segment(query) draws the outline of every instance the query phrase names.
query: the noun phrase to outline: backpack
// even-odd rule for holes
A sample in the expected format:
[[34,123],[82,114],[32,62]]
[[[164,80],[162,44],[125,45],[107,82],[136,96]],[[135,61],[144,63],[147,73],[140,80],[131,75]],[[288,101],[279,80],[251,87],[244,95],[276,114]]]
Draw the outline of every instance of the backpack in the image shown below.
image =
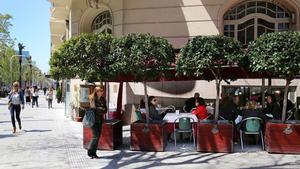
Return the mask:
[[88,109],[90,110],[87,110],[85,114],[82,122],[84,127],[90,128],[94,125],[95,121],[95,115],[93,110],[92,109]]

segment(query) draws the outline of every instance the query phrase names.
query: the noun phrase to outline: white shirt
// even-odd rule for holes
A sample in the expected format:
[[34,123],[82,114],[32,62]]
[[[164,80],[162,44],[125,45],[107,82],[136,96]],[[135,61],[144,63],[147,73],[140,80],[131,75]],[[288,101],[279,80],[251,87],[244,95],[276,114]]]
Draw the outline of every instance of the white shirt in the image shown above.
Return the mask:
[[19,93],[12,93],[11,98],[11,103],[15,105],[17,105],[21,104],[21,101]]
[[47,94],[47,98],[49,99],[53,99],[53,90],[52,92],[48,91]]

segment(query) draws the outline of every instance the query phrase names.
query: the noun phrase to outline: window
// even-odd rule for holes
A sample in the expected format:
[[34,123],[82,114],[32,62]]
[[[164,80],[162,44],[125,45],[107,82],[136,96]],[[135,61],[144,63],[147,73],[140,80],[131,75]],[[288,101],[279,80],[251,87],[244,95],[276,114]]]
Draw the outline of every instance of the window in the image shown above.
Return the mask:
[[237,6],[229,10],[224,16],[224,35],[227,36],[232,37],[242,42],[246,47],[249,42],[255,40],[259,36],[265,33],[275,32],[282,31],[286,31],[290,29],[290,13],[286,10],[277,4],[269,2],[263,1],[251,0],[240,4]]
[[105,11],[101,13],[94,19],[94,21],[92,23],[92,32],[105,32],[111,34],[112,34],[112,20],[111,13],[109,11]]

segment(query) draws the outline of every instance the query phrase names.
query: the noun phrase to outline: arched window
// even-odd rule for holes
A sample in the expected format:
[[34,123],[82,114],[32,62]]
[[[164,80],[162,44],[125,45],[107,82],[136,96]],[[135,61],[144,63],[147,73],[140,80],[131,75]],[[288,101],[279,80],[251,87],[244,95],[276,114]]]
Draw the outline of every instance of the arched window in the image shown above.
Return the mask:
[[112,34],[112,17],[110,12],[109,11],[105,11],[101,13],[94,19],[94,21],[92,23],[92,32],[96,33],[97,32],[105,32],[111,34]]
[[290,13],[278,4],[270,2],[263,1],[251,0],[240,4],[237,6],[229,10],[224,16],[224,35],[232,37],[240,41],[245,45],[257,38],[259,36],[265,33],[275,32],[282,31],[286,31],[290,29]]

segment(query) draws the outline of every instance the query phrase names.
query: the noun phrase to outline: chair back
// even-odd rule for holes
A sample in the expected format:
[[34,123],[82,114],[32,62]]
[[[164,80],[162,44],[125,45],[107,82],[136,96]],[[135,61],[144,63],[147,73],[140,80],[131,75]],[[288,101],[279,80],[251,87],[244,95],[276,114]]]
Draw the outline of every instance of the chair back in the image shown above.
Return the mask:
[[136,115],[137,121],[143,121],[143,119],[142,115],[140,111],[136,111]]
[[261,119],[257,117],[250,117],[245,119],[244,118],[245,124],[246,122],[245,127],[246,131],[251,132],[256,132],[260,131],[261,127],[262,119]]
[[191,128],[191,120],[189,119],[192,119],[187,117],[183,117],[179,119],[179,129],[184,130],[192,129]]

